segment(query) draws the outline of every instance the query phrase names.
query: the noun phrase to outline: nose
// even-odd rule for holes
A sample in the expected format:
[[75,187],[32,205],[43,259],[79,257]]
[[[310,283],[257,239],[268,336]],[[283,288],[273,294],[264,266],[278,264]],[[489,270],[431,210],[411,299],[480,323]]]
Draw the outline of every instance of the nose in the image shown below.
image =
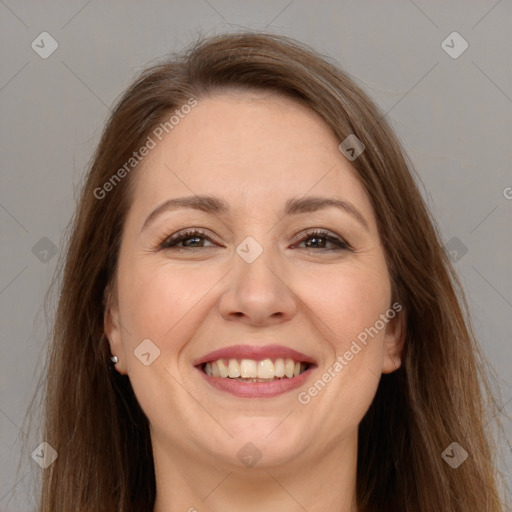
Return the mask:
[[248,263],[235,253],[234,270],[227,275],[226,288],[221,297],[219,306],[221,315],[228,321],[238,320],[249,325],[258,326],[272,325],[291,320],[297,311],[297,300],[282,265],[277,265],[276,258],[271,258],[271,251],[265,250],[253,263]]

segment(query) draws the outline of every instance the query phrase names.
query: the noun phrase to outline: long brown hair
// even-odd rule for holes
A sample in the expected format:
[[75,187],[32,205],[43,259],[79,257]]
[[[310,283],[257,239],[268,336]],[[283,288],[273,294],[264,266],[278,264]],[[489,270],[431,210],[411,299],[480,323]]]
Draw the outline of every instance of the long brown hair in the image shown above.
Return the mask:
[[[367,148],[352,164],[372,201],[392,280],[393,298],[403,306],[406,328],[406,344],[402,367],[390,375],[382,375],[375,399],[359,427],[359,449],[357,473],[357,498],[360,511],[453,512],[501,512],[491,436],[486,425],[492,394],[487,380],[484,362],[474,336],[463,291],[440,240],[439,230],[424,204],[412,167],[382,112],[343,70],[304,45],[283,36],[248,32],[210,37],[195,43],[182,54],[173,55],[143,71],[117,103],[107,123],[87,175],[69,238],[47,368],[44,438],[59,454],[57,461],[43,472],[40,512],[95,511],[143,512],[152,510],[156,491],[148,422],[135,397],[128,377],[111,370],[109,363],[110,350],[103,331],[104,309],[115,275],[123,223],[133,192],[130,185],[137,167],[113,185],[105,197],[97,198],[100,190],[145,142],[155,127],[191,98],[198,100],[221,89],[274,91],[292,98],[319,114],[341,142],[353,133]],[[453,442],[459,443],[470,457],[455,470],[440,455]]]

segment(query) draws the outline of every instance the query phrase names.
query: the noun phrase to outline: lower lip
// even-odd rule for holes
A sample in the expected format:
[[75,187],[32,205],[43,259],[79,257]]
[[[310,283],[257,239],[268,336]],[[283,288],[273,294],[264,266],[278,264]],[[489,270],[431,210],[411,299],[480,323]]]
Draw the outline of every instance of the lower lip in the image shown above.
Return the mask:
[[303,385],[310,375],[314,367],[311,367],[297,377],[278,379],[272,381],[256,383],[244,382],[229,378],[214,377],[207,374],[199,368],[198,369],[208,384],[215,388],[238,397],[247,398],[268,398],[280,395],[297,388]]

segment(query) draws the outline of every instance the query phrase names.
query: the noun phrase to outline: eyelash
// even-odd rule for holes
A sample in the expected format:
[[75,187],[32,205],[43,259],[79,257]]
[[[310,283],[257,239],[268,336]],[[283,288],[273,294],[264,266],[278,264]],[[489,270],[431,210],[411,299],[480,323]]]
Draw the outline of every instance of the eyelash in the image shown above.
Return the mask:
[[[205,232],[200,229],[191,229],[165,238],[158,246],[158,250],[167,250],[171,249],[178,250],[203,249],[203,247],[176,247],[178,243],[182,242],[191,238],[205,238],[212,242],[213,242],[206,232]],[[313,251],[317,250],[324,252],[329,252],[343,250],[353,250],[349,244],[340,238],[330,235],[328,231],[320,229],[312,229],[306,231],[297,243],[300,243],[312,238],[323,238],[327,241],[337,246],[337,248],[331,249],[322,248],[318,249],[312,248],[305,248],[306,250]]]

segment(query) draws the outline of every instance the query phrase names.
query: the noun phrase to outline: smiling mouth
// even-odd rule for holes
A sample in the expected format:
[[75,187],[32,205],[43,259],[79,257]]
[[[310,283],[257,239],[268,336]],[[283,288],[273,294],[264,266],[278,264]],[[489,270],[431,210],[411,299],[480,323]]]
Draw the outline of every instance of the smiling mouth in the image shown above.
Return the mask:
[[199,366],[202,371],[208,376],[239,381],[249,383],[263,383],[281,380],[289,380],[297,377],[309,369],[312,365],[306,362],[298,361],[288,358],[281,358],[271,359],[267,358],[262,360],[246,359],[220,359],[204,363]]

